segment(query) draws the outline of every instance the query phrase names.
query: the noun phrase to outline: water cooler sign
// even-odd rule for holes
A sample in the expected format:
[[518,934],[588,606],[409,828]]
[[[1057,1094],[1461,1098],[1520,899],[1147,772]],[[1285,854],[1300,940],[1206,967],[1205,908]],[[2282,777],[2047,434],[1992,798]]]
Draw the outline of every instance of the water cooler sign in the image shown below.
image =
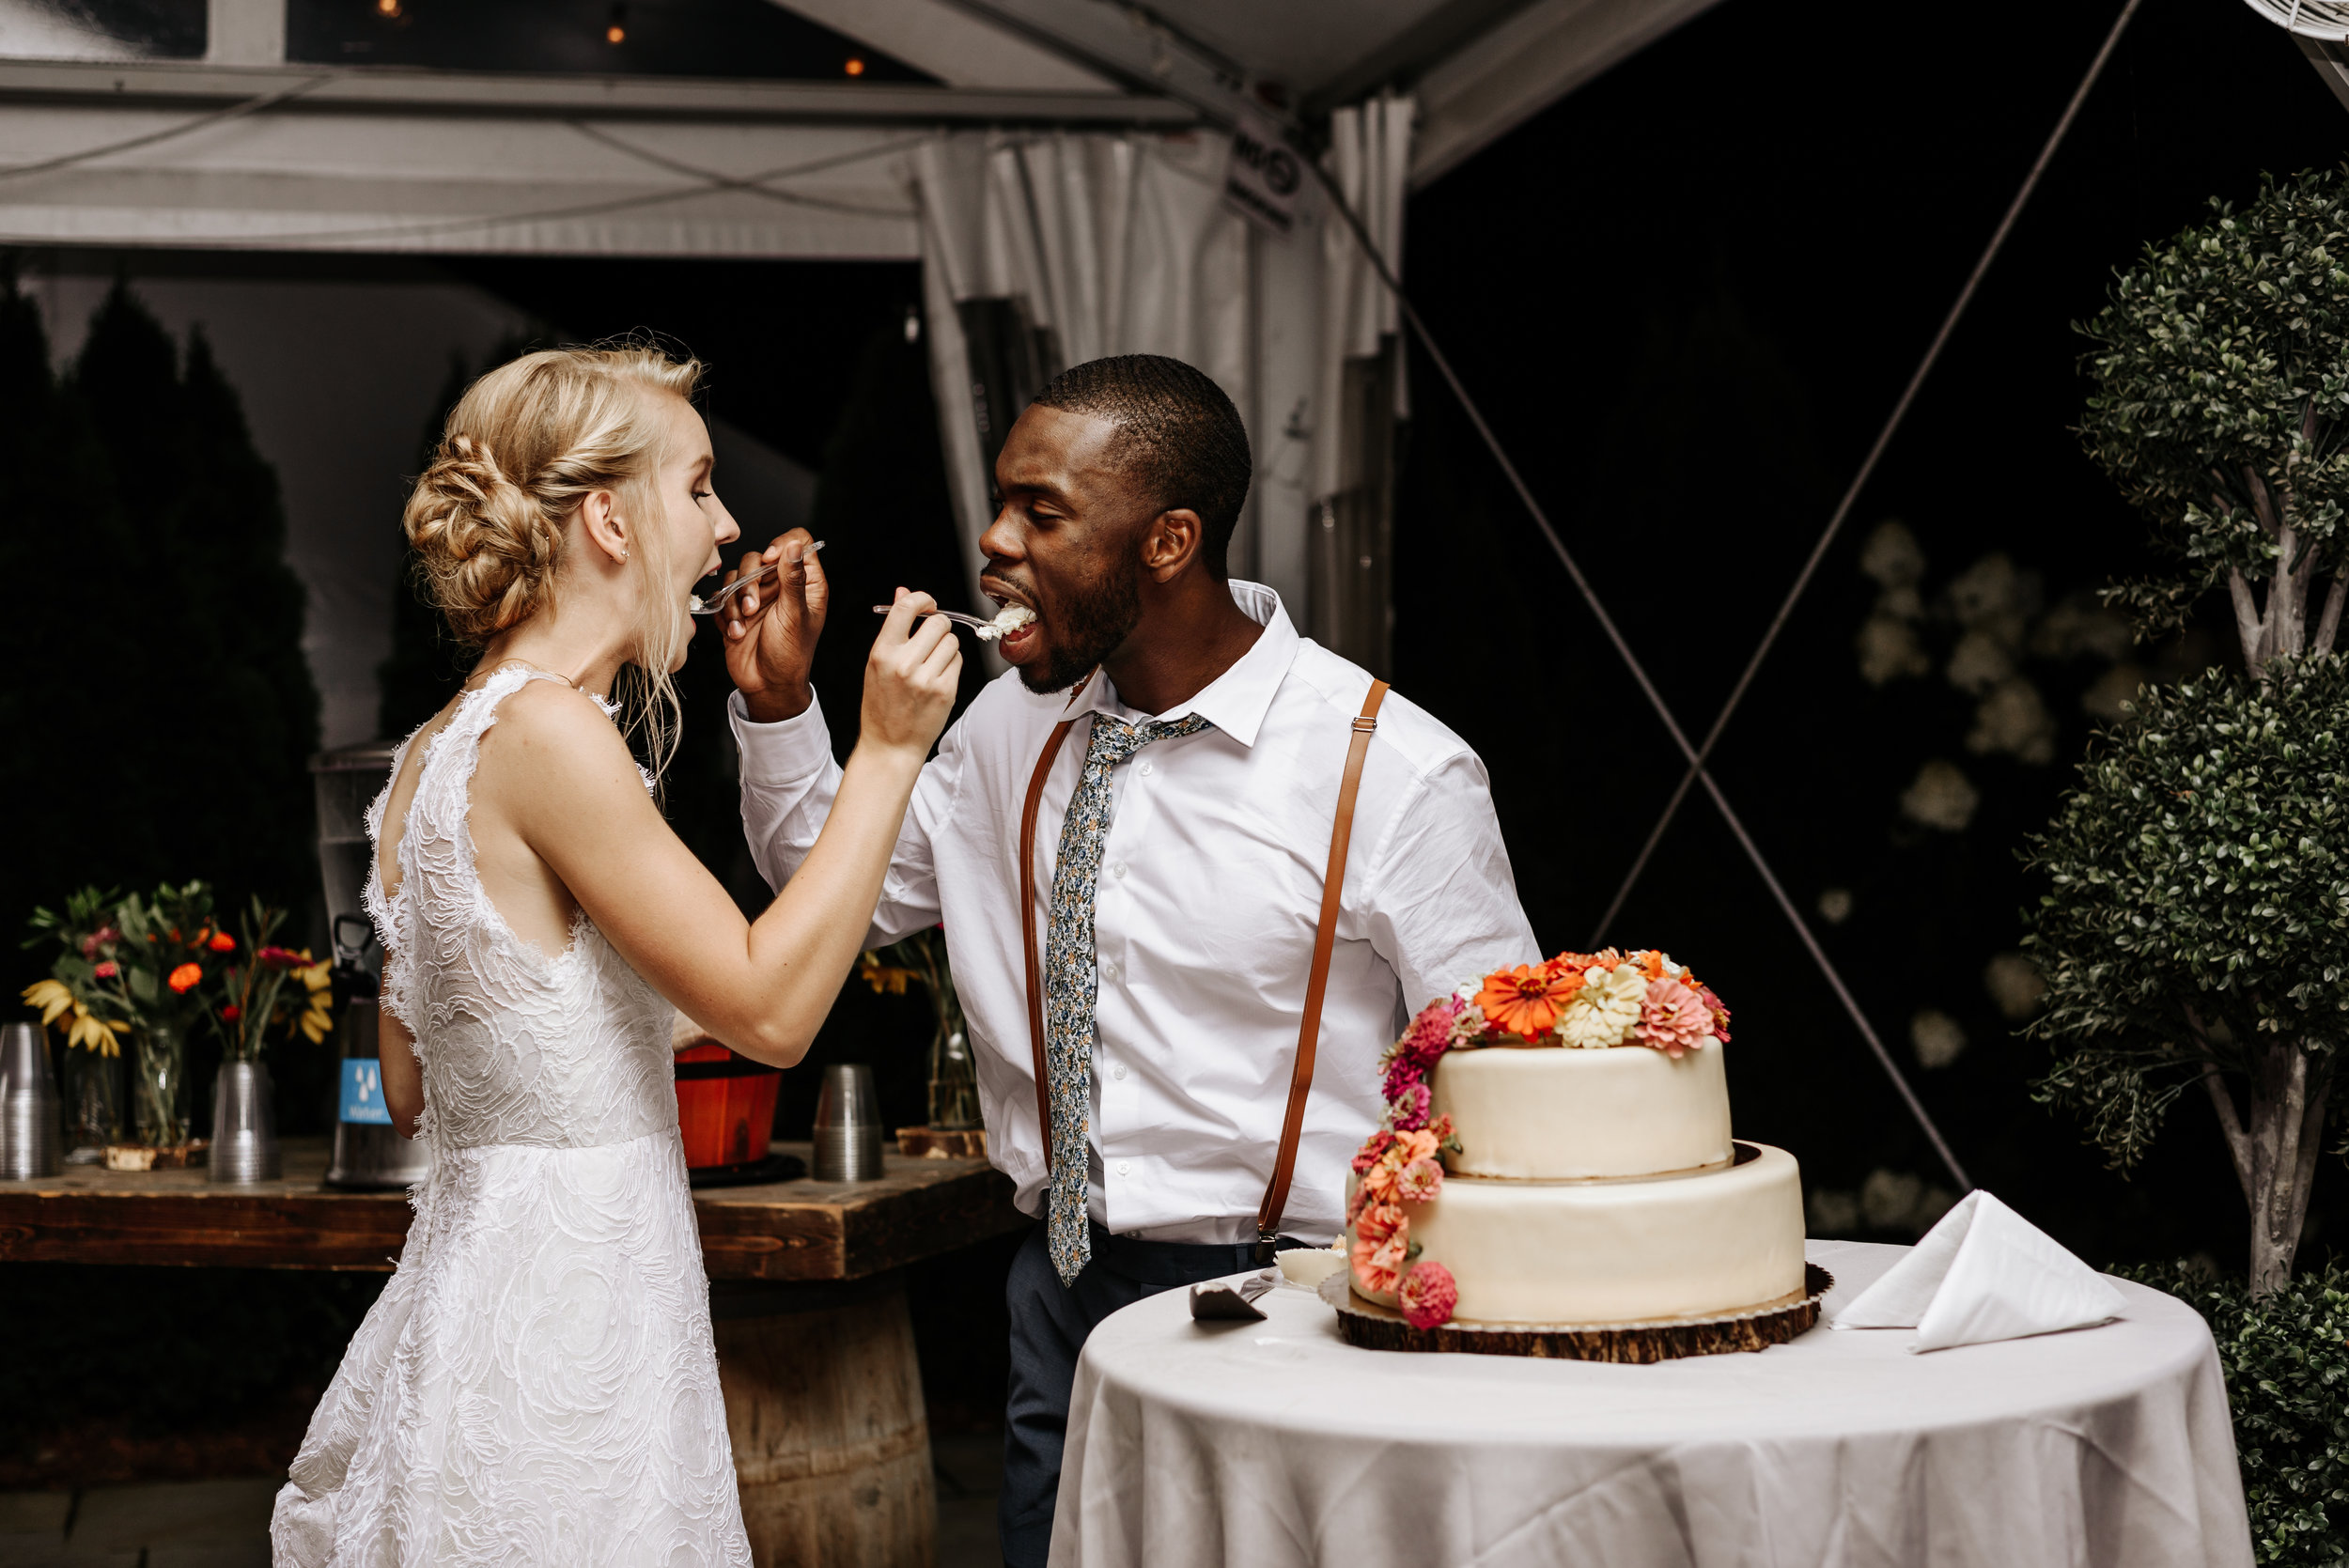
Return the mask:
[[390,1125],[391,1121],[381,1089],[379,1059],[347,1058],[343,1060],[339,1119],[343,1123]]

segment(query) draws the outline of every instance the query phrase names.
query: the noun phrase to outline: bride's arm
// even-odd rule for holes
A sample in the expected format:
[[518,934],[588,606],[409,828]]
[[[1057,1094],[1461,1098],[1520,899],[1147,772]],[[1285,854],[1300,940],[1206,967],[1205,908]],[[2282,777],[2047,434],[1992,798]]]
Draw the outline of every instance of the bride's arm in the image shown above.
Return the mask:
[[395,1132],[403,1139],[413,1140],[424,1106],[421,1064],[413,1053],[413,1036],[386,1005],[379,1011],[379,1067],[381,1086]]
[[863,941],[911,791],[957,691],[961,652],[943,618],[913,619],[933,602],[918,594],[900,601],[884,623],[867,665],[860,736],[821,836],[789,883],[756,922],[746,922],[729,895],[675,835],[646,796],[632,757],[615,730],[591,705],[577,699],[532,702],[513,740],[533,755],[506,773],[510,819],[616,950],[670,1001],[741,1053],[779,1066],[797,1063],[826,1017]]

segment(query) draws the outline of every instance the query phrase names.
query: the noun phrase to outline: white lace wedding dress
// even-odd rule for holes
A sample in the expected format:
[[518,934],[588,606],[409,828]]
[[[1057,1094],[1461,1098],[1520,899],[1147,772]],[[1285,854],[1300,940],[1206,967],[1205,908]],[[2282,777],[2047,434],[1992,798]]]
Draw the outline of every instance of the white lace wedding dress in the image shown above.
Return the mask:
[[[366,904],[387,953],[387,1005],[416,1037],[435,1169],[414,1195],[415,1219],[396,1273],[354,1336],[277,1498],[272,1530],[274,1563],[310,1568],[452,1568],[456,1565],[750,1565],[710,1332],[707,1285],[678,1132],[667,1005],[581,915],[565,952],[551,959],[509,930],[478,883],[466,817],[471,776],[498,703],[535,673],[512,666],[466,697],[427,752],[397,851],[398,888],[387,898],[371,874]],[[368,825],[380,840],[385,799],[377,800]]]

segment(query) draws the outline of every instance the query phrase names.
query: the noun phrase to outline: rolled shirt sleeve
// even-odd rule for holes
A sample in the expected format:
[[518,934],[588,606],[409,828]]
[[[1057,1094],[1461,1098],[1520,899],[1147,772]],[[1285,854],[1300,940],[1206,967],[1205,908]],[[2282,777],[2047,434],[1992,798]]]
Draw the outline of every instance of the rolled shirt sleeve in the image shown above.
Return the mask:
[[[819,699],[796,718],[768,724],[750,721],[739,692],[729,697],[728,713],[740,755],[740,800],[746,838],[754,864],[770,888],[780,892],[812,850],[837,795],[843,770],[835,758]],[[883,946],[941,921],[941,909],[931,831],[955,791],[962,764],[957,724],[941,742],[939,754],[925,766],[895,845],[866,945]]]

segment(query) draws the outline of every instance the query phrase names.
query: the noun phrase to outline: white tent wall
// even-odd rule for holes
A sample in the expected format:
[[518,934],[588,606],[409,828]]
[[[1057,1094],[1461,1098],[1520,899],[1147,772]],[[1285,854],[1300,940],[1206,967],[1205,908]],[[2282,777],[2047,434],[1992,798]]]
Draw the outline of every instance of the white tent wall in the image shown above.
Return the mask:
[[[1303,201],[1297,227],[1286,236],[1256,229],[1222,201],[1226,144],[1221,135],[976,132],[939,136],[910,159],[922,226],[933,380],[956,510],[974,591],[984,557],[977,544],[992,515],[988,460],[1018,410],[990,406],[1039,387],[994,385],[965,334],[965,314],[972,305],[999,301],[1048,348],[1031,380],[1106,354],[1154,353],[1180,359],[1208,373],[1233,399],[1249,427],[1256,472],[1249,507],[1233,543],[1232,570],[1266,581],[1343,652],[1384,670],[1386,552],[1363,538],[1346,561],[1377,549],[1375,607],[1357,604],[1369,581],[1361,567],[1315,569],[1309,536],[1319,503],[1364,481],[1339,414],[1348,357],[1396,362],[1394,303],[1341,216],[1317,200]],[[1399,258],[1402,199],[1409,163],[1410,101],[1384,98],[1337,116],[1336,178],[1390,258]]]

